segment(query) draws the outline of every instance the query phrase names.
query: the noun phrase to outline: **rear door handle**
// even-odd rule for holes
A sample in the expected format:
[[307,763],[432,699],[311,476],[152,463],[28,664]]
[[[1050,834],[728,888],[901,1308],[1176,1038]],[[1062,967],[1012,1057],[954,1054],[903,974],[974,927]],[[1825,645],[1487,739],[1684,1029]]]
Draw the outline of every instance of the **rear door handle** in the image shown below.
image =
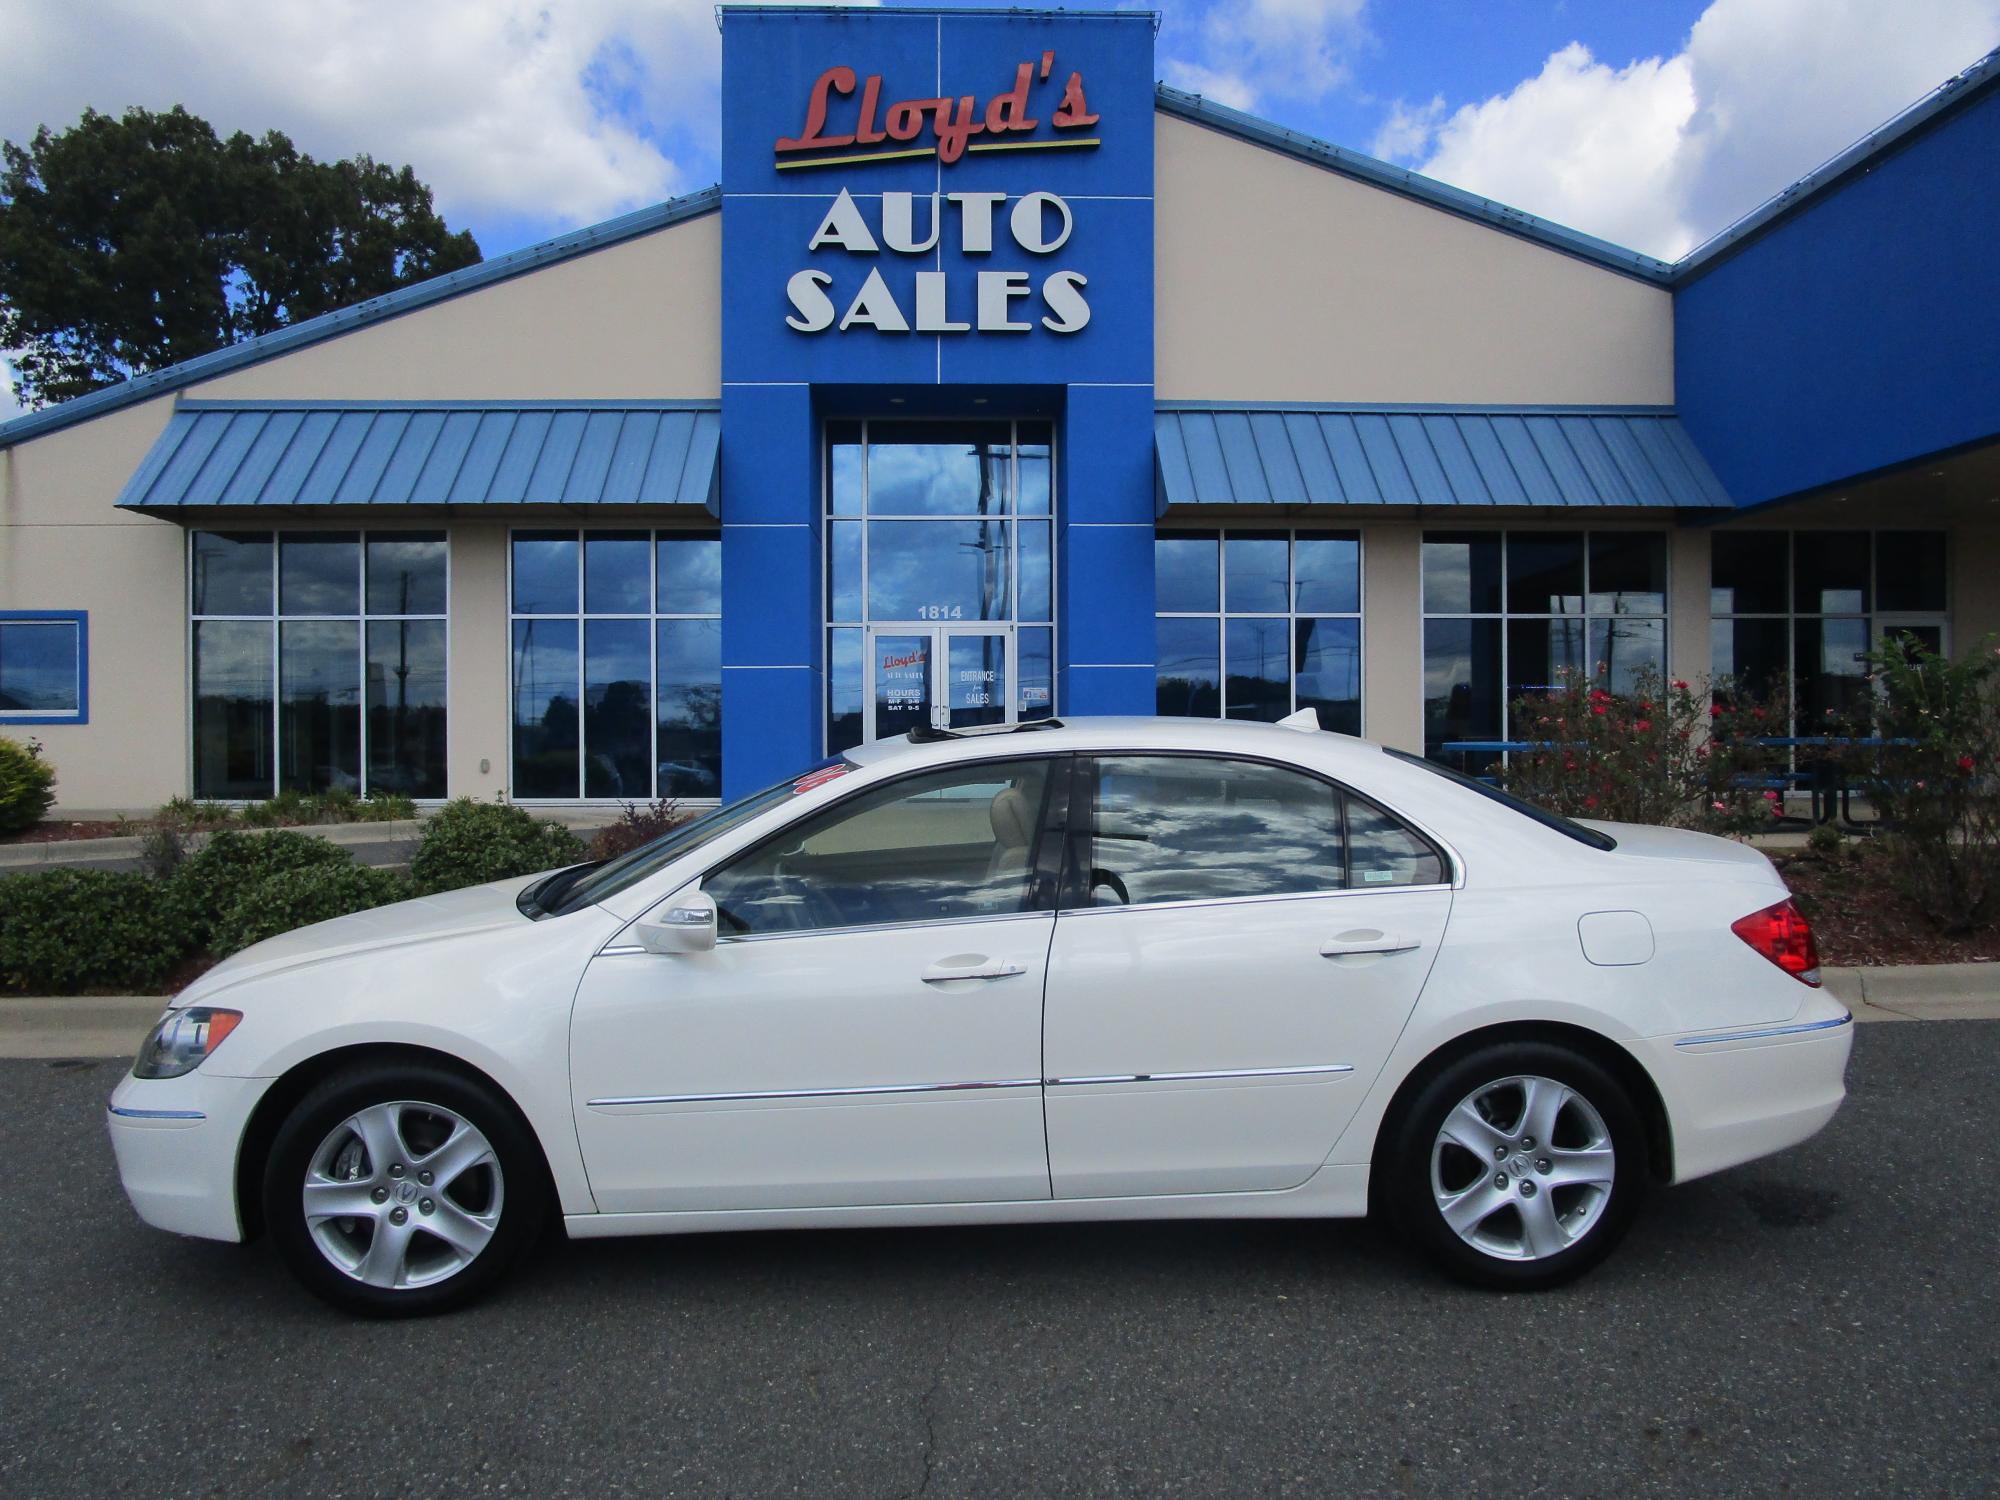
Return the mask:
[[1024,965],[1013,963],[995,963],[981,957],[969,960],[947,960],[932,964],[920,976],[924,983],[933,984],[964,980],[991,980],[1015,976],[1027,972]]
[[1390,934],[1373,932],[1347,935],[1323,943],[1318,951],[1323,957],[1336,958],[1365,955],[1387,956],[1416,950],[1422,945],[1417,941]]

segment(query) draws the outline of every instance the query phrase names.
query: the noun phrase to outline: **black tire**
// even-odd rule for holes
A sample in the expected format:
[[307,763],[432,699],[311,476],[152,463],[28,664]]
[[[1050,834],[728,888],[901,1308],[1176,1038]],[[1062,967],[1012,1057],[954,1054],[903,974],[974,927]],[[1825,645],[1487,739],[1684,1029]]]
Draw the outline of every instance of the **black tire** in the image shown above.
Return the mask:
[[[263,1204],[269,1234],[288,1267],[313,1294],[346,1312],[375,1317],[417,1316],[447,1311],[474,1301],[501,1280],[538,1236],[547,1216],[549,1196],[545,1163],[532,1133],[497,1092],[483,1082],[443,1067],[404,1063],[362,1063],[326,1078],[300,1101],[279,1128],[265,1165]],[[425,1114],[422,1107],[451,1113],[484,1136],[496,1169],[480,1166],[465,1173],[465,1206],[493,1220],[489,1237],[459,1269],[438,1270],[460,1254],[434,1235],[412,1234],[411,1268],[429,1260],[425,1274],[439,1277],[417,1285],[372,1286],[337,1264],[309,1227],[305,1204],[307,1173],[325,1143],[346,1122],[373,1106],[415,1103],[418,1111],[405,1111],[404,1144],[425,1145],[418,1132],[437,1134],[451,1127],[443,1114]],[[338,1250],[372,1245],[372,1222],[356,1217],[337,1220],[326,1230]],[[392,1170],[414,1183],[422,1152],[412,1149],[409,1165],[355,1167],[368,1181]],[[405,1211],[405,1221],[421,1232],[440,1208],[435,1199],[418,1198]]]
[[[1501,1290],[1539,1290],[1572,1280],[1600,1262],[1625,1234],[1648,1185],[1648,1145],[1644,1124],[1626,1089],[1595,1061],[1565,1046],[1540,1042],[1494,1044],[1447,1063],[1428,1077],[1386,1130],[1374,1164],[1374,1200],[1404,1237],[1443,1269],[1469,1284]],[[1493,1110],[1502,1126],[1514,1120],[1512,1101],[1526,1099],[1520,1080],[1551,1079],[1582,1097],[1583,1109],[1564,1105],[1556,1139],[1567,1148],[1581,1148],[1600,1122],[1612,1148],[1609,1191],[1580,1187],[1543,1188],[1539,1153],[1519,1150],[1521,1134],[1496,1128],[1494,1151],[1507,1151],[1505,1159],[1488,1159],[1468,1178],[1473,1153],[1455,1143],[1439,1145],[1446,1120],[1461,1104],[1479,1099],[1474,1111]],[[1475,1230],[1489,1248],[1513,1236],[1519,1254],[1529,1251],[1525,1211],[1535,1207],[1554,1211],[1568,1247],[1518,1260],[1468,1240],[1446,1220],[1438,1192],[1484,1190],[1490,1183],[1494,1194],[1481,1201],[1498,1204]]]

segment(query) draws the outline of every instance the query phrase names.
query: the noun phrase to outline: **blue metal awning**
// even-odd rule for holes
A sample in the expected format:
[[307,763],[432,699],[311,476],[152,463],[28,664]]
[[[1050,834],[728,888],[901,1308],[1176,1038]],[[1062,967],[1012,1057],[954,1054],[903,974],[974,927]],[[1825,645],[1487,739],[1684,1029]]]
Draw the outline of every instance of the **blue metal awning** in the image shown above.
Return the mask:
[[564,505],[690,506],[718,513],[719,407],[666,402],[466,403],[184,402],[176,411],[116,502],[122,507],[159,512],[194,506],[243,508]]
[[1261,408],[1177,405],[1160,408],[1156,418],[1156,468],[1159,512],[1171,506],[1494,506],[1712,508],[1731,504],[1723,488],[1670,409],[1475,409],[1460,407]]

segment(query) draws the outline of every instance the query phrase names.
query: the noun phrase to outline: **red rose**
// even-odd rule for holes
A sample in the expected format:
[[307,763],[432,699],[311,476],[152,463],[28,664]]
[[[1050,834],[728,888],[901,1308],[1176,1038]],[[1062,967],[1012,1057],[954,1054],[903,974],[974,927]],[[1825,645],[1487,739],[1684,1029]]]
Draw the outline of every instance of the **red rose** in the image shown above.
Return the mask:
[[1969,756],[1961,756],[1958,761],[1959,770],[1969,773],[1975,769],[1975,762],[1973,758]]
[[1650,719],[1641,718],[1634,723],[1633,727],[1635,731],[1642,732],[1650,730],[1652,726]]

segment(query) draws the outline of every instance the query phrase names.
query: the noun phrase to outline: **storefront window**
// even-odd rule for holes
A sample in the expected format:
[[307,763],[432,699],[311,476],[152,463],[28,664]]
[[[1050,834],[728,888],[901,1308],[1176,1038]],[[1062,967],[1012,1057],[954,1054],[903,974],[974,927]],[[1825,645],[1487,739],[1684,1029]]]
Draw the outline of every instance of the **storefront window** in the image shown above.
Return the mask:
[[1754,697],[1790,700],[1795,734],[1808,735],[1866,718],[1872,703],[1867,683],[1866,655],[1881,636],[1908,631],[1936,651],[1946,649],[1946,542],[1944,533],[1916,531],[1728,531],[1716,531],[1712,543],[1711,673],[1725,692],[1733,686]]
[[1300,708],[1317,709],[1323,727],[1357,735],[1361,730],[1360,545],[1358,534],[1233,530],[1160,532],[1155,541],[1156,625],[1156,710],[1160,715],[1276,720]]
[[518,798],[651,800],[716,797],[720,788],[720,539],[711,532],[633,531],[516,531],[511,543],[513,793]]
[[195,532],[190,539],[191,656],[194,684],[194,792],[197,797],[252,801],[290,790],[440,798],[445,795],[447,545],[442,533]]
[[1054,551],[1051,429],[1041,422],[872,420],[828,424],[826,477],[827,731],[830,751],[931,721],[935,711],[957,726],[1047,717],[1054,712]]
[[1510,720],[1511,705],[1586,676],[1617,692],[1629,691],[1642,673],[1665,671],[1666,540],[1663,533],[1639,531],[1426,532],[1423,543],[1425,755],[1464,769],[1483,770],[1498,758],[1498,751],[1445,751],[1445,744],[1519,737],[1523,728]]

